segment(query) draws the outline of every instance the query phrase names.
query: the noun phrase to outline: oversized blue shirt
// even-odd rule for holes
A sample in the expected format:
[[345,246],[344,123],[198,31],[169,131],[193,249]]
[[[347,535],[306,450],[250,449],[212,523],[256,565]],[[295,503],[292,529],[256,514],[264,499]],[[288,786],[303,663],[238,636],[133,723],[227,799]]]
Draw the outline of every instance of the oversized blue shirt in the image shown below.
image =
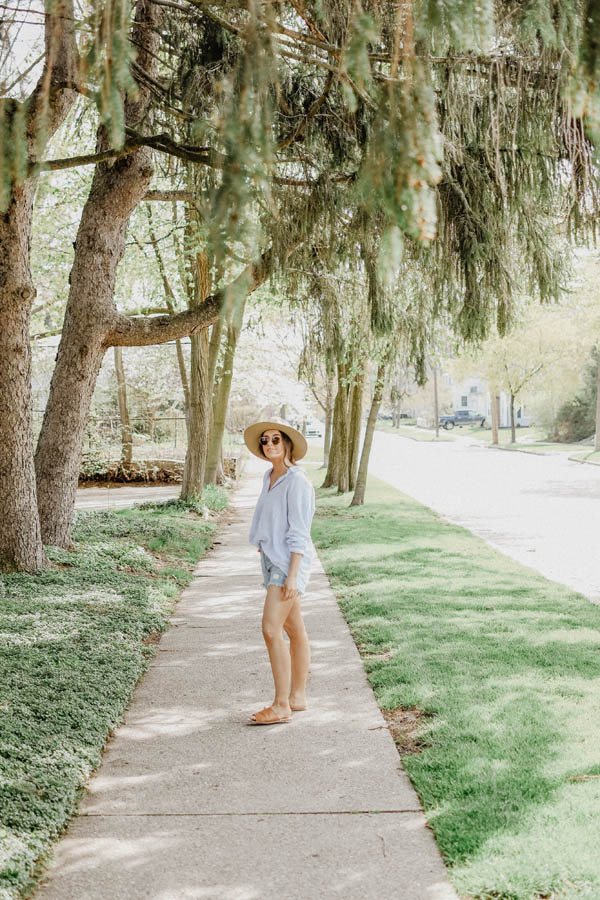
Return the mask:
[[250,531],[250,543],[260,547],[269,559],[288,575],[292,552],[302,553],[302,558],[298,576],[298,589],[303,592],[308,581],[312,559],[312,543],[310,535],[311,524],[315,509],[315,491],[302,469],[292,465],[284,475],[277,480],[271,489],[269,486],[272,467],[265,472],[262,490],[255,509]]

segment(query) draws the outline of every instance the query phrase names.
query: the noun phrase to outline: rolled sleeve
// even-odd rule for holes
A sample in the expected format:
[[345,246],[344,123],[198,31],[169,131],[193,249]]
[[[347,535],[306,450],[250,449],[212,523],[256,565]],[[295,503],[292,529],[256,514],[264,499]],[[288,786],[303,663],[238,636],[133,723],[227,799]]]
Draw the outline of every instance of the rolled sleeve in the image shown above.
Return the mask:
[[314,487],[303,477],[296,477],[288,493],[288,507],[287,511],[288,521],[288,529],[286,535],[286,542],[290,553],[298,553],[306,555],[311,545],[310,529],[315,506],[314,495]]

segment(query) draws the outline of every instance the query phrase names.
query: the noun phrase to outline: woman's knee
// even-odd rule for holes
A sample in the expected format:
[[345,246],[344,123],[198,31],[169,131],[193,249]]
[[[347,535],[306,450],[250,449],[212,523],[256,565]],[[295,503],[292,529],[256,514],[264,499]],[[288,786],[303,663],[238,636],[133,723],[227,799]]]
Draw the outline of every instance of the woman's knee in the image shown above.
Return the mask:
[[262,633],[266,644],[270,645],[283,638],[282,626],[278,626],[271,622],[263,620],[262,627]]
[[284,623],[284,628],[290,640],[294,640],[307,638],[305,625],[299,610],[294,610],[288,617]]

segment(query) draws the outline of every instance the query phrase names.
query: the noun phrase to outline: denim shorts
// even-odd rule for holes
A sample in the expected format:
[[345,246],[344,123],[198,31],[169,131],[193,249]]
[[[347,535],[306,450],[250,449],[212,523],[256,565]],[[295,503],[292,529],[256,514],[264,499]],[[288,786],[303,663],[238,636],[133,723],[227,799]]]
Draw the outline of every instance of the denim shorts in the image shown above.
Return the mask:
[[263,586],[267,588],[272,585],[283,587],[287,578],[286,573],[272,562],[268,556],[261,549],[260,553],[263,577]]

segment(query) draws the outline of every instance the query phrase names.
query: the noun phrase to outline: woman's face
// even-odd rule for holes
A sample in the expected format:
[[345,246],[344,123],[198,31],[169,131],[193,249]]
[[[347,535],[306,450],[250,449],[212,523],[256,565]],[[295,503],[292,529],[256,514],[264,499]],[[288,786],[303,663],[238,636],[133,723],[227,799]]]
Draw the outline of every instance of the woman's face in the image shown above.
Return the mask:
[[274,462],[285,459],[285,445],[281,433],[277,430],[269,429],[262,434],[262,439],[267,439],[266,443],[261,442],[262,450],[265,456],[269,461]]

